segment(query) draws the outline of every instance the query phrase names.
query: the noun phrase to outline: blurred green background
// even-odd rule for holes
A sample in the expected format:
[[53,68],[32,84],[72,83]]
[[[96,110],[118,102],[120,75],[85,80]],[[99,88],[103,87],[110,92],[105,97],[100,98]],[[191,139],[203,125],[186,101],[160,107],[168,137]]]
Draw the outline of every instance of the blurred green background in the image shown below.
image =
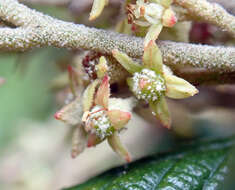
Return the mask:
[[6,79],[6,83],[0,88],[0,113],[1,117],[0,122],[0,148],[7,146],[7,143],[16,135],[18,130],[16,126],[19,121],[24,118],[29,118],[33,120],[45,120],[49,116],[53,109],[53,100],[50,92],[48,88],[50,80],[52,79],[56,72],[52,56],[56,51],[52,49],[45,49],[37,51],[25,54],[6,54],[0,56],[0,75]]
[[[0,150],[7,146],[11,139],[18,133],[18,129],[16,127],[17,123],[24,119],[24,118],[41,121],[48,119],[55,110],[55,106],[50,88],[50,81],[59,73],[58,68],[55,63],[60,57],[64,55],[65,51],[53,48],[43,48],[24,53],[18,53],[0,54],[0,76],[6,79],[6,83],[0,88]],[[42,6],[38,5],[31,7],[54,17],[68,21],[72,21],[72,17],[66,7]]]

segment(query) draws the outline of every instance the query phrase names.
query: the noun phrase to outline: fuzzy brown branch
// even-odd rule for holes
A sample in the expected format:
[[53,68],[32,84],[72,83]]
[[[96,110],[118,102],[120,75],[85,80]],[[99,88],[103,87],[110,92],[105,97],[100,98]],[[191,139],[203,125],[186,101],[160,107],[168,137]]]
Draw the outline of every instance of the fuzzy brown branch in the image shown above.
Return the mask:
[[205,0],[174,0],[175,3],[184,8],[188,11],[190,20],[191,19],[200,21],[204,21],[219,27],[220,28],[224,31],[228,32],[231,36],[235,38],[235,17],[227,12],[223,7],[216,3],[211,3]]
[[[98,51],[104,53],[110,54],[113,49],[118,49],[133,57],[141,57],[143,53],[143,39],[113,32],[88,27],[58,20],[28,8],[14,0],[0,0],[0,18],[13,24],[20,27],[15,29],[5,28],[0,28],[0,50],[5,51],[25,51],[34,48],[52,46],[60,48],[77,49],[81,48]],[[205,68],[218,73],[226,73],[235,71],[235,48],[230,47],[219,47],[196,45],[163,41],[159,41],[158,44],[163,54],[164,63],[170,66],[171,68],[176,69],[188,66],[199,68]]]

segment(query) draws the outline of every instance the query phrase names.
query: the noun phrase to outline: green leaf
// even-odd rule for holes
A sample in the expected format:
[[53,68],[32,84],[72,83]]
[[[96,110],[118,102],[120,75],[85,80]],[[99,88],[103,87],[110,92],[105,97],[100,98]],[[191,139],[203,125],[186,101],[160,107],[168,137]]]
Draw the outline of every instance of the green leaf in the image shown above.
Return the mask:
[[230,151],[235,142],[235,137],[211,141],[188,143],[179,147],[180,151],[164,154],[158,154],[138,161],[128,165],[127,167],[121,167],[111,170],[80,185],[66,189],[69,190],[146,190],[188,190],[209,190],[224,189],[220,187],[223,184],[224,178],[228,173],[228,160],[232,154]]

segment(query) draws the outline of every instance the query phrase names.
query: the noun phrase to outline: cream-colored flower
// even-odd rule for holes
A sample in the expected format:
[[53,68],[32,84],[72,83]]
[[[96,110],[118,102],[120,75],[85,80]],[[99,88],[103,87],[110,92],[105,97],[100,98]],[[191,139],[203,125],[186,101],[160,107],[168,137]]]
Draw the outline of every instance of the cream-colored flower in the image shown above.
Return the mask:
[[[74,132],[72,142],[72,157],[74,158],[84,150],[86,146],[89,147],[95,146],[103,141],[107,139],[108,142],[112,149],[122,157],[128,162],[132,161],[131,160],[130,155],[121,142],[118,134],[125,126],[129,121],[131,117],[131,113],[129,111],[132,107],[130,100],[126,100],[114,98],[110,98],[110,91],[109,78],[107,74],[107,69],[105,57],[101,57],[99,63],[96,68],[99,78],[93,81],[89,84],[85,90],[82,90],[82,95],[77,97],[70,103],[63,108],[55,114],[55,119],[61,120],[70,125],[77,126]],[[69,75],[71,79],[74,79],[71,70],[69,70],[71,74]],[[130,108],[126,111],[121,108]],[[70,83],[73,84],[73,80]]]
[[150,41],[150,42],[144,51],[143,60],[143,64],[141,65],[133,60],[125,54],[117,50],[113,50],[113,55],[125,69],[133,75],[132,77],[127,79],[128,84],[130,88],[135,95],[138,99],[147,101],[152,109],[154,114],[161,122],[165,126],[169,128],[171,124],[170,114],[166,103],[165,96],[176,99],[180,99],[189,97],[194,95],[199,92],[195,87],[183,79],[175,76],[167,66],[163,65],[162,60],[162,56],[160,51],[154,41]]
[[158,37],[163,27],[163,26],[168,27],[172,27],[177,21],[177,19],[174,13],[170,7],[172,0],[137,0],[135,4],[128,4],[127,6],[128,18],[128,22],[132,24],[134,24],[141,27],[147,27],[148,29],[147,33],[146,34],[144,43],[145,47],[146,47],[151,40],[156,40]]

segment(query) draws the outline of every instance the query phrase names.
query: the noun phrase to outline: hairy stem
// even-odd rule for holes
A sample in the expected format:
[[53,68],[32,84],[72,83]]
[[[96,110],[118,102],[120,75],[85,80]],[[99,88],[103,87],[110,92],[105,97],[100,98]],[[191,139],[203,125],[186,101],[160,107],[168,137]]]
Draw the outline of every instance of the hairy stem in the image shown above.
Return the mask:
[[[32,48],[52,46],[60,48],[75,49],[81,48],[98,51],[104,53],[111,54],[112,49],[118,49],[133,57],[141,57],[143,53],[143,39],[114,32],[97,29],[58,20],[28,8],[14,0],[0,0],[0,18],[17,26],[20,26],[17,28],[0,28],[0,50],[5,51],[25,51]],[[164,63],[173,69],[184,68],[187,66],[208,69],[218,73],[226,73],[235,71],[235,48],[229,47],[218,47],[197,45],[164,41],[159,41],[158,44],[163,54]]]
[[191,19],[202,21],[206,21],[207,22],[215,25],[222,29],[224,31],[228,32],[231,36],[235,38],[235,17],[227,12],[223,7],[218,4],[214,3],[211,3],[205,0],[174,0],[174,2],[182,7],[187,9]]

